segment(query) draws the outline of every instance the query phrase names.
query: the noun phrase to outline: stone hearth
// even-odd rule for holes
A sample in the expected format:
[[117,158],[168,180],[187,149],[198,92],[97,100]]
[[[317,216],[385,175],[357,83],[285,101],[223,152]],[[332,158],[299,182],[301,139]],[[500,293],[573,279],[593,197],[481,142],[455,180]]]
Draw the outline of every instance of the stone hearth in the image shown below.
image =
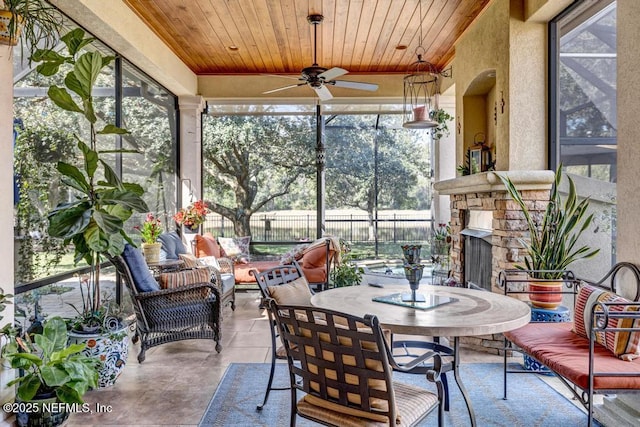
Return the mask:
[[[525,219],[517,204],[511,199],[497,174],[508,176],[520,191],[533,214],[543,213],[546,207],[554,175],[553,171],[504,171],[500,172],[486,172],[435,183],[434,188],[440,195],[450,195],[452,240],[451,251],[451,261],[452,277],[459,282],[466,283],[464,275],[464,245],[465,239],[460,233],[465,229],[470,210],[492,211],[491,264],[491,285],[482,284],[494,292],[503,292],[496,287],[499,272],[522,262],[523,250],[517,238],[526,236],[528,229]],[[503,346],[502,335],[491,335],[479,337],[465,337],[460,341],[465,345],[481,351],[496,353]]]

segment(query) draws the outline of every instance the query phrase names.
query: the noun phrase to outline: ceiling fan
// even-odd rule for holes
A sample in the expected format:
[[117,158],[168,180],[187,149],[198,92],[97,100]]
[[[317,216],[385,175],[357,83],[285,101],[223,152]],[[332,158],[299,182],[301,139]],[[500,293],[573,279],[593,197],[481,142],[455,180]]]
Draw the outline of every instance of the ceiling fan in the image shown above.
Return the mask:
[[314,40],[313,65],[312,65],[301,70],[301,77],[298,78],[285,76],[276,76],[302,81],[302,83],[293,84],[264,92],[262,94],[267,94],[307,85],[313,89],[317,94],[321,101],[326,101],[334,98],[327,87],[329,85],[337,87],[362,90],[373,91],[378,90],[378,84],[339,80],[333,80],[349,72],[343,68],[335,67],[329,69],[322,67],[317,64],[317,27],[323,20],[323,15],[316,14],[312,14],[307,17],[308,22],[314,26]]

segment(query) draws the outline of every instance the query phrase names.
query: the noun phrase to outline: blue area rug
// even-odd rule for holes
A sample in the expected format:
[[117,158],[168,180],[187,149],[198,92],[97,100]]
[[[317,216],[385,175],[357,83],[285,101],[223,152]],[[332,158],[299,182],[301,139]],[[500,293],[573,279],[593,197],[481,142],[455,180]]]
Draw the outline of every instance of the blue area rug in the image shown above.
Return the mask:
[[[469,393],[479,427],[488,426],[556,426],[569,427],[586,425],[587,415],[534,374],[510,374],[508,400],[502,400],[503,377],[501,364],[462,364],[461,369],[461,378]],[[233,363],[228,368],[200,422],[200,426],[284,426],[289,424],[290,391],[272,391],[267,404],[262,411],[257,411],[256,406],[262,402],[269,371],[269,364]],[[464,401],[451,372],[447,374],[451,400],[451,411],[445,413],[445,426],[469,426],[470,424]],[[422,375],[417,375],[394,373],[394,380],[423,386],[432,387]],[[278,363],[274,380],[274,387],[288,386],[287,364]],[[437,413],[431,413],[420,426],[437,426]],[[297,426],[313,426],[318,425],[298,416]]]

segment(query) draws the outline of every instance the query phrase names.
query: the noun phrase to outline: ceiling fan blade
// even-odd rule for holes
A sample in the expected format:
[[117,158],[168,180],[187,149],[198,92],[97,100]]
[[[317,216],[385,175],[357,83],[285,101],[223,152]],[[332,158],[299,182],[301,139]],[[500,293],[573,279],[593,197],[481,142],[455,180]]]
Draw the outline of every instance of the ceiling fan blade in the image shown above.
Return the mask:
[[263,92],[262,94],[267,94],[276,92],[293,88],[306,85],[306,83],[302,83],[298,84],[290,85]]
[[351,89],[355,89],[371,91],[375,91],[378,89],[378,85],[376,84],[360,82],[348,81],[343,81],[338,80],[330,82],[326,84],[331,84],[337,87],[347,88]]
[[316,92],[321,101],[326,101],[331,100],[333,97],[331,93],[326,86],[323,85],[319,87],[312,87]]
[[344,69],[338,67],[334,67],[318,75],[318,78],[324,79],[325,81],[329,81],[348,73],[348,71]]
[[259,74],[263,76],[277,77],[289,79],[298,80],[303,80],[299,77],[295,77],[287,75],[273,74],[266,74],[262,73],[264,74]]

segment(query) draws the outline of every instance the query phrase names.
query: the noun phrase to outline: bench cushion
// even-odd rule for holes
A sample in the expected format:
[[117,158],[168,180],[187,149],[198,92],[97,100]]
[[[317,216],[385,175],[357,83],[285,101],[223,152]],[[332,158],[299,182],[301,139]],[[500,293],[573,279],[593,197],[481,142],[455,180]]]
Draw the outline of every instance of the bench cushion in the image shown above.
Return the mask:
[[[528,354],[560,375],[584,389],[588,388],[589,360],[589,340],[572,332],[572,322],[563,323],[531,323],[515,330],[504,333],[505,337],[521,348]],[[594,390],[623,389],[640,389],[640,359],[625,361],[613,356],[611,352],[601,345],[596,344],[594,351],[594,366],[595,372],[605,372],[628,373],[636,376],[632,377],[594,376]]]
[[235,264],[234,268],[234,272],[235,278],[236,283],[256,283],[256,279],[251,273],[251,269],[256,269],[261,272],[268,269],[276,267],[279,265],[279,260],[273,261],[253,261],[249,263],[245,264]]
[[[573,331],[580,336],[588,339],[593,307],[598,303],[602,302],[621,303],[628,303],[630,301],[614,293],[610,292],[584,284],[580,289],[577,296],[575,306],[574,328]],[[615,355],[625,360],[629,360],[637,357],[640,350],[639,346],[640,336],[638,332],[619,331],[617,332],[596,332],[596,342],[604,346]],[[619,319],[609,318],[607,328],[635,328],[640,327],[640,319]],[[637,311],[637,307],[610,306],[610,311]]]

